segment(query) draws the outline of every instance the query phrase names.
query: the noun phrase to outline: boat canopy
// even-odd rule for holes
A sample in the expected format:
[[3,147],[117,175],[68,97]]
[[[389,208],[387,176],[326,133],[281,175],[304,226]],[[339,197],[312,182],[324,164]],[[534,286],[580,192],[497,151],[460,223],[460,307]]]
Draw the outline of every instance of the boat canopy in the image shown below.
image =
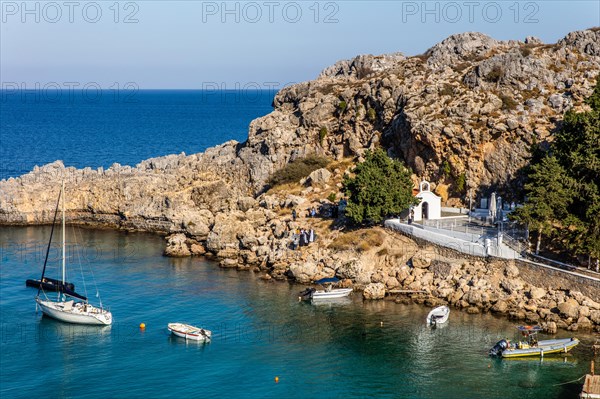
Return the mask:
[[543,330],[541,326],[536,325],[534,326],[517,326],[517,329],[522,332],[525,333],[534,333],[539,332]]
[[335,277],[331,277],[333,278],[325,278],[315,281],[316,284],[332,283],[336,283],[339,282],[339,279]]

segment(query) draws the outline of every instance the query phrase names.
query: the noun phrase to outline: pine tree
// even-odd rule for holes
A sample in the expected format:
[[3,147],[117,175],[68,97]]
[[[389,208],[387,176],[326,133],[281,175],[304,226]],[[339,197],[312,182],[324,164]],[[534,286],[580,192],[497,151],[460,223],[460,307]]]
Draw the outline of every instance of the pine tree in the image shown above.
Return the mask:
[[600,78],[598,78],[593,94],[586,101],[592,110],[578,113],[571,111],[566,113],[562,127],[557,133],[552,148],[553,153],[567,170],[572,182],[572,188],[576,194],[573,202],[569,209],[574,221],[571,237],[574,253],[586,253],[596,258],[600,258]]
[[536,255],[539,253],[543,235],[549,235],[555,231],[557,225],[568,219],[569,215],[568,208],[573,201],[570,179],[565,170],[554,156],[546,156],[537,164],[531,166],[529,181],[525,186],[527,194],[527,201],[523,207],[517,209],[511,217],[529,226],[531,230],[537,231]]
[[556,133],[549,151],[544,154],[537,153],[532,157],[530,167],[526,169],[529,183],[525,185],[527,200],[524,206],[516,211],[513,218],[529,224],[533,229],[538,231],[537,253],[540,247],[542,235],[555,234],[560,240],[564,247],[574,254],[587,254],[597,260],[600,256],[600,76],[593,93],[586,101],[591,110],[577,113],[571,110],[566,113],[562,124]]
[[389,158],[385,152],[380,150],[368,151],[365,156],[365,161],[356,166],[354,177],[345,177],[344,182],[344,189],[348,198],[348,204],[346,208],[346,215],[356,224],[370,223],[379,223],[386,217],[390,215],[397,215],[412,205],[417,204],[418,200],[412,196],[412,190],[413,184],[410,178],[410,172],[401,162]]

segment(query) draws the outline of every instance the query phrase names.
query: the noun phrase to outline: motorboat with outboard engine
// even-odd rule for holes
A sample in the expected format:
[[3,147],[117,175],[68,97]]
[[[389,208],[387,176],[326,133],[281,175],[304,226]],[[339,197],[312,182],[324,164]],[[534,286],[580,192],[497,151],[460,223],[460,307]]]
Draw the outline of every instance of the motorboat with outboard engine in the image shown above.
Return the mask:
[[346,297],[353,291],[352,288],[332,288],[332,285],[339,282],[339,279],[334,277],[332,278],[324,278],[314,282],[325,287],[323,290],[318,290],[315,288],[311,287],[299,293],[299,300],[324,299],[332,299]]
[[537,341],[537,334],[543,329],[539,326],[518,326],[517,328],[525,338],[525,341],[513,342],[504,338],[488,351],[490,356],[496,356],[504,358],[509,358],[531,356],[543,357],[544,355],[560,353],[566,353],[579,344],[578,338],[570,338],[543,340]]

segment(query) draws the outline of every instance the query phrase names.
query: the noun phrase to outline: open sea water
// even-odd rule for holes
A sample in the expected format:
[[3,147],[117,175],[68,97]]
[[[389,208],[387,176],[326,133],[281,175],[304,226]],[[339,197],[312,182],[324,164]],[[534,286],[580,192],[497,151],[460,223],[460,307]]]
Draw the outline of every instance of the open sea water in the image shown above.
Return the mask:
[[140,90],[104,90],[100,92],[76,90],[33,90],[0,90],[0,179],[15,177],[28,172],[36,165],[40,166],[58,160],[63,160],[66,166],[105,168],[116,162],[125,165],[133,165],[148,158],[183,152],[190,154],[196,153],[229,140],[246,141],[248,134],[248,127],[251,120],[270,113],[275,92],[271,90]]
[[[161,256],[165,241],[156,235],[67,227],[69,279],[96,304],[99,300],[113,312],[114,324],[109,327],[73,326],[42,317],[33,300],[37,290],[25,287],[25,279],[39,277],[51,227],[0,227],[0,398],[158,398],[181,397],[218,398],[504,398],[575,398],[582,385],[577,380],[590,369],[592,334],[575,333],[583,342],[568,356],[518,360],[490,359],[486,351],[502,338],[516,338],[514,323],[488,314],[472,315],[453,309],[448,324],[433,330],[424,325],[428,308],[385,301],[363,302],[358,294],[343,302],[319,304],[301,303],[296,299],[302,287],[285,282],[263,281],[254,273],[220,269],[214,262],[201,258],[172,259]],[[73,166],[108,166],[114,162],[134,164],[148,157],[182,152],[192,153],[230,139],[245,140],[249,120],[269,112],[272,94],[226,104],[227,97],[202,97],[200,92],[139,92],[140,101],[132,105],[109,101],[100,104],[3,102],[0,135],[4,177],[19,175],[38,165],[60,159]],[[165,325],[178,320],[213,330],[213,341],[202,345],[170,336]],[[49,277],[59,277],[59,249],[56,241],[50,250]],[[573,335],[560,331],[558,338]]]

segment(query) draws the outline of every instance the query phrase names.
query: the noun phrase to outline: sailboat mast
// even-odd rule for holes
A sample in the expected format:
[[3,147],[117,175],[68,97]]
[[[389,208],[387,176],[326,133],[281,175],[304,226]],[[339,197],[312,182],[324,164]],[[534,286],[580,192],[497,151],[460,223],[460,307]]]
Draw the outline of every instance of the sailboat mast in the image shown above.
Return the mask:
[[62,184],[61,192],[62,200],[62,282],[64,286],[64,284],[66,279],[65,277],[66,271],[65,236],[65,200],[64,189],[65,185],[63,179]]

